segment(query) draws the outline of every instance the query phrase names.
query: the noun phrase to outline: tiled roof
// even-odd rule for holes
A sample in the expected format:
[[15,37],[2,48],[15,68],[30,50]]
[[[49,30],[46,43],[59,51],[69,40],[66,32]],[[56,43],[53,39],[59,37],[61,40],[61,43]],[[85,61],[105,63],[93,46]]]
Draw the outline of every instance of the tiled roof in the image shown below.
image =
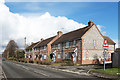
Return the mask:
[[103,36],[105,40],[106,38],[108,42],[109,43],[113,43],[114,44],[116,43],[107,36]]
[[35,45],[39,43],[40,42],[35,42],[37,43],[32,43],[31,45],[26,48],[26,51],[28,49],[32,49]]
[[51,45],[56,44],[63,42],[70,41],[77,39],[81,39],[81,37],[92,27],[90,26],[86,26],[86,27],[75,30],[62,35],[62,36],[55,41],[55,42]]
[[115,52],[120,52],[120,48],[116,48]]
[[57,36],[52,36],[54,37],[51,37],[40,42],[36,47],[38,47],[46,45],[52,40],[54,40],[52,39],[56,37]]

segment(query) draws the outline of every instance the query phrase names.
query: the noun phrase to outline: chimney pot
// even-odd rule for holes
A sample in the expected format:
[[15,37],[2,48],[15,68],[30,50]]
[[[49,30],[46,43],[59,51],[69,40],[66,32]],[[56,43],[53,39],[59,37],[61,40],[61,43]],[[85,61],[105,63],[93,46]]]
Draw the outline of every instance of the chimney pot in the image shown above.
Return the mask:
[[88,26],[92,26],[94,24],[91,20],[88,22]]
[[59,37],[62,35],[62,31],[58,31],[57,34]]
[[33,42],[30,43],[33,44]]
[[45,39],[42,38],[39,40],[43,41]]

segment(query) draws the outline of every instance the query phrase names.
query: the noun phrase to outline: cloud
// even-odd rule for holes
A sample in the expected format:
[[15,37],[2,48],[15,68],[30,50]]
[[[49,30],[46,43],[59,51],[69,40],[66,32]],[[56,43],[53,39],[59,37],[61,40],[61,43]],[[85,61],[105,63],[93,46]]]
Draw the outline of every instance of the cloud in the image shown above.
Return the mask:
[[3,2],[0,2],[0,27],[2,30],[2,44],[0,45],[7,45],[7,42],[12,39],[16,41],[19,46],[19,47],[23,47],[24,45],[24,37],[28,38],[27,39],[27,43],[35,42],[40,40],[41,37],[46,38],[51,37],[55,35],[57,35],[57,31],[61,30],[62,31],[65,33],[66,32],[76,29],[86,26],[84,25],[86,24],[78,23],[63,16],[64,17],[59,16],[57,17],[51,16],[49,12],[47,12],[40,16],[39,14],[39,16],[27,17],[14,13],[10,12],[8,7],[4,4],[4,0]]
[[[55,35],[57,35],[57,31],[61,30],[64,33],[80,28],[84,27],[87,25],[80,23],[76,22],[73,20],[63,16],[62,17],[60,16],[56,17],[54,16],[50,16],[52,15],[48,12],[45,13],[41,15],[29,17],[28,15],[27,17],[19,14],[10,12],[8,7],[4,4],[4,0],[1,2],[0,3],[0,29],[2,30],[1,33],[0,37],[2,38],[2,42],[0,42],[0,45],[5,46],[6,46],[10,39],[11,40],[15,40],[15,41],[21,49],[22,48],[24,47],[24,37],[28,38],[27,39],[27,44],[30,44],[31,42],[35,42],[40,40],[42,38],[46,38],[51,37]],[[0,50],[0,54],[3,51],[4,47],[1,47]],[[101,32],[101,27],[99,24],[99,28]]]
[[106,35],[106,31],[103,30],[104,27],[105,29],[105,26],[101,25],[97,25],[98,28],[103,35]]

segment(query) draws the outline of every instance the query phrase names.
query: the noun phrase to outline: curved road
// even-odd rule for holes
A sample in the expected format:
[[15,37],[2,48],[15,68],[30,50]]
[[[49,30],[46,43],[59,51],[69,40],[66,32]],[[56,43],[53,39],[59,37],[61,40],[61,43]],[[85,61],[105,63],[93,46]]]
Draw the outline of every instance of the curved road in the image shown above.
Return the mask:
[[100,78],[89,76],[82,75],[73,73],[65,72],[52,69],[41,66],[28,64],[23,63],[19,63],[10,61],[3,61],[2,64],[3,71],[4,71],[8,79],[9,78],[83,78],[89,80],[87,79],[91,80],[89,79],[93,80],[94,79],[101,80],[101,78]]

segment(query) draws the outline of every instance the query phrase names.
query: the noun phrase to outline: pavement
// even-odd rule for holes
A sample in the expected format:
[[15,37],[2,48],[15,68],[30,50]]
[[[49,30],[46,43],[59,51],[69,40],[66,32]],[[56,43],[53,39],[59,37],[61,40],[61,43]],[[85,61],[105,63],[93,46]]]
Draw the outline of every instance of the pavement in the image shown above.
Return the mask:
[[[96,69],[103,69],[103,66],[101,65],[102,66],[98,65],[100,66],[96,65],[81,65],[67,66],[53,65],[46,65],[48,66],[44,65],[43,66],[51,68],[58,70],[69,72],[79,74],[90,76],[95,76],[96,77],[108,79],[112,79],[113,80],[113,79],[117,80],[115,79],[120,80],[120,77],[111,75],[104,74],[97,72],[91,70]],[[110,65],[106,65],[107,68],[111,66]]]
[[0,58],[0,80],[3,78],[6,78],[5,74],[2,69],[2,60]]
[[[68,69],[68,66],[66,66],[65,65],[63,70],[63,66],[61,69],[60,67],[62,66],[57,66],[45,65],[32,64],[28,63],[12,62],[13,61],[4,61],[2,64],[4,72],[5,72],[6,76],[8,79],[9,80],[9,78],[13,78],[11,79],[16,78],[71,78],[69,79],[74,78],[82,78],[86,80],[86,79],[89,80],[87,79],[91,80],[95,79],[100,80],[106,80],[103,78],[101,78],[93,76],[90,74],[86,73],[86,71],[84,70],[80,70],[72,71],[72,70],[65,69],[65,67],[67,67]],[[78,66],[70,66],[73,67],[73,68],[76,67]],[[69,68],[69,69],[71,68],[69,66]],[[80,72],[77,72],[78,71]]]

